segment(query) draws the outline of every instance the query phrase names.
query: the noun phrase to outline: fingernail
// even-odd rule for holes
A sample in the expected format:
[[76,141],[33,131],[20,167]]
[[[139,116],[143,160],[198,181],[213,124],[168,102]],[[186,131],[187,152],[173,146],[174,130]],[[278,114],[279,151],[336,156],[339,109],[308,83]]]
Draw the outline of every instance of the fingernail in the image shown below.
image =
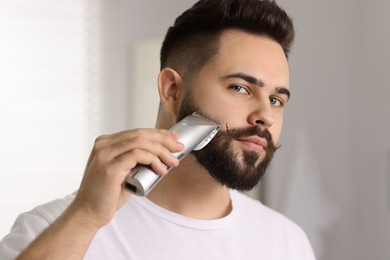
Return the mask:
[[175,138],[176,140],[179,136],[179,134],[175,132],[170,132],[171,136]]

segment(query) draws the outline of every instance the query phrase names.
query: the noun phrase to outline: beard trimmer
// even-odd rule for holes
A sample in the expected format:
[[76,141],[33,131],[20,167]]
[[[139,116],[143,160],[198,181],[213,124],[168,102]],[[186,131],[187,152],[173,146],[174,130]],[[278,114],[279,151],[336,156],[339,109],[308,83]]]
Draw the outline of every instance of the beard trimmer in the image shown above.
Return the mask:
[[[179,134],[178,141],[184,145],[184,149],[180,152],[176,153],[171,154],[180,160],[193,150],[198,151],[207,145],[214,137],[221,127],[220,124],[213,121],[203,116],[196,112],[186,117],[170,128],[170,130]],[[131,170],[124,183],[125,188],[133,194],[141,196],[146,196],[161,179],[164,176],[157,175],[149,166],[141,165],[140,164]],[[172,168],[167,166],[169,171]]]

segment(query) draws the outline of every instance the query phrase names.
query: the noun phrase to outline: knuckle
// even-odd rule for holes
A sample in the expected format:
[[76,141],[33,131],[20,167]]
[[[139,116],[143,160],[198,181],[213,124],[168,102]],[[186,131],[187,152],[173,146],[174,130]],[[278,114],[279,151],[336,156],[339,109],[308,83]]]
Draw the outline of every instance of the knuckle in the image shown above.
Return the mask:
[[91,154],[95,156],[100,153],[102,153],[103,147],[101,144],[95,144],[92,150]]
[[136,156],[143,156],[141,155],[145,156],[146,155],[142,152],[144,151],[139,148],[134,148],[130,153],[131,155]]
[[131,131],[132,134],[138,136],[142,134],[143,130],[144,129],[138,128],[134,129]]
[[156,157],[152,157],[151,159],[150,157],[151,163],[151,164],[157,166],[161,166],[161,162],[160,159]]
[[158,132],[164,135],[170,135],[170,131],[166,129],[158,129]]
[[141,143],[145,142],[145,138],[141,136],[136,136],[130,139],[128,139],[128,142],[131,143]]
[[103,142],[106,138],[106,136],[100,136],[96,138],[94,144],[92,152],[95,153],[96,153],[101,150],[104,146],[104,142]]
[[95,144],[99,143],[100,142],[108,136],[105,135],[102,135],[98,136],[95,140]]
[[99,143],[94,143],[96,144],[94,145],[92,150],[92,154],[97,154],[101,149],[101,145],[97,144]]
[[158,155],[161,156],[168,156],[166,157],[170,156],[170,154],[169,150],[165,147],[161,146],[161,147],[158,151]]

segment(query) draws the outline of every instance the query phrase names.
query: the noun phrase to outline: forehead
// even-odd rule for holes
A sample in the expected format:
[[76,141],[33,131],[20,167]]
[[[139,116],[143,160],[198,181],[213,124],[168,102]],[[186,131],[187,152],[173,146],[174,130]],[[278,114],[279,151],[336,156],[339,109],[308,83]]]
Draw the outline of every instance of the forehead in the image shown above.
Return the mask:
[[281,46],[276,41],[264,36],[260,36],[237,30],[227,30],[221,33],[219,50],[216,56],[213,57],[207,65],[205,69],[211,70],[218,74],[243,73],[249,74],[261,79],[268,85],[276,85],[283,86],[287,88],[289,84],[289,71],[287,59]]

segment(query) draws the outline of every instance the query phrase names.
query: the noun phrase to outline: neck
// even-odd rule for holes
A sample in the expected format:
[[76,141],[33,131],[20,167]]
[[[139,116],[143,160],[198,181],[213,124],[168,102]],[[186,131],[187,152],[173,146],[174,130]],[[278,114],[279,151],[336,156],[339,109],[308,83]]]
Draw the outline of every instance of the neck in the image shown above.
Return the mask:
[[193,155],[189,155],[181,161],[179,166],[171,170],[148,195],[148,199],[160,206],[166,209],[184,216],[197,219],[217,219],[225,216],[229,214],[231,210],[231,205],[229,189],[222,186],[214,180],[202,166],[200,166]]

